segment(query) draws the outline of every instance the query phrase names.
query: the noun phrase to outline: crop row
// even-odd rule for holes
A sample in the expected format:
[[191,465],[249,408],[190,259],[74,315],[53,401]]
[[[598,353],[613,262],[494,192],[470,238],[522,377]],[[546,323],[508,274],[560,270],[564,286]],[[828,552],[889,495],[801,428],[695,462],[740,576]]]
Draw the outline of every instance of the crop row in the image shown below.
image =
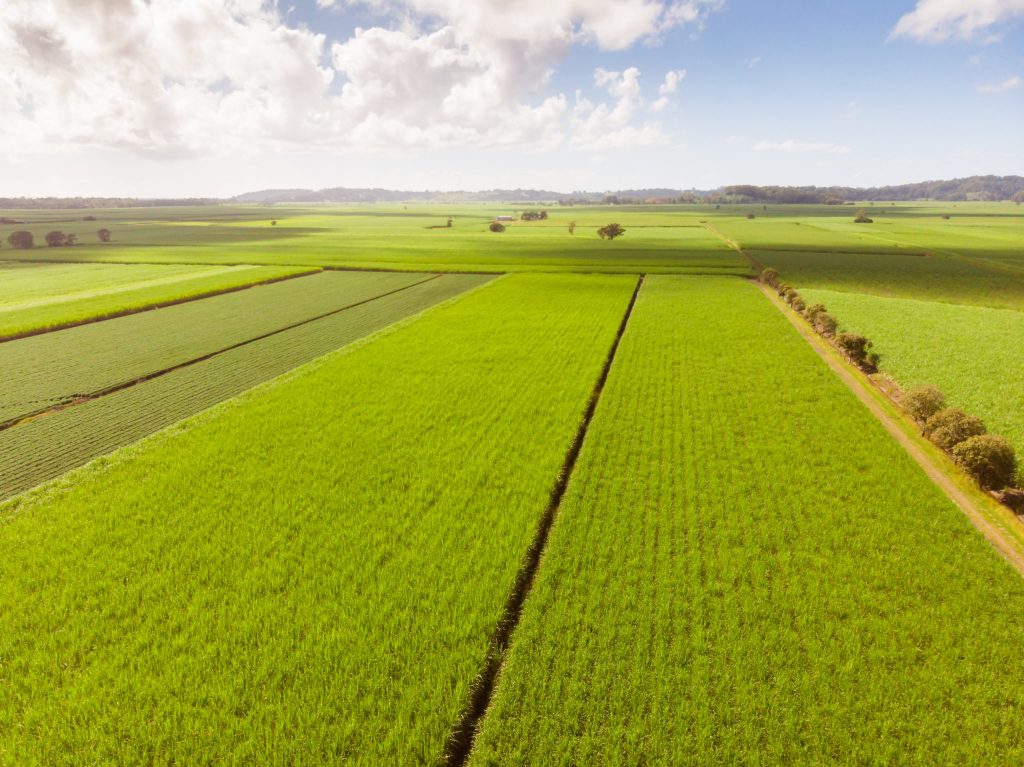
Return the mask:
[[1024,672],[1017,658],[1024,635],[1024,585],[757,290],[742,280],[648,277],[588,434],[469,763],[473,765],[697,765],[720,764],[853,765],[1018,764],[1024,762]]
[[486,276],[448,275],[249,344],[123,390],[48,415],[0,433],[0,499],[15,495],[155,432],[332,351],[489,280]]
[[127,451],[60,484],[0,507],[0,756],[14,764],[45,763],[424,764],[438,759],[467,695],[635,286],[635,278],[515,275],[503,278],[399,328]]
[[0,367],[5,373],[0,395],[0,422],[9,421],[83,395],[121,384],[367,299],[423,281],[430,275],[327,272],[133,315],[0,344]]
[[55,264],[0,263],[0,338],[15,336],[50,328],[66,326],[152,306],[180,301],[300,274],[311,270],[301,267],[158,265],[142,264],[134,265],[79,263]]

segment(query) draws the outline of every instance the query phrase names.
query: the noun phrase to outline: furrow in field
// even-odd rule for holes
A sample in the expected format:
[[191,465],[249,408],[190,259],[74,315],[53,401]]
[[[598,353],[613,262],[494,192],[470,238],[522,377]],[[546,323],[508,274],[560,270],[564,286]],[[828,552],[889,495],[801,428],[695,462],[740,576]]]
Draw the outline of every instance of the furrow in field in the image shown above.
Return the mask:
[[133,442],[378,330],[487,282],[489,278],[450,275],[426,280],[417,284],[301,324],[187,364],[64,409],[56,410],[41,418],[25,421],[15,429],[0,432],[0,499],[17,494]]
[[244,764],[423,764],[437,760],[466,699],[548,499],[635,286],[635,278],[509,275],[376,338],[278,381],[0,508],[0,755],[15,764],[71,764],[217,761]]
[[291,280],[152,311],[0,344],[0,368],[6,372],[0,395],[0,420],[7,426],[27,416],[82,397],[86,397],[210,355],[227,348],[333,312],[423,280],[424,275],[320,273],[301,280]]
[[610,371],[623,334],[628,324],[645,277],[641,275],[638,279],[632,296],[587,405],[585,412],[551,491],[549,501],[508,598],[502,618],[497,625],[485,663],[478,674],[466,706],[451,733],[445,750],[444,763],[450,767],[457,767],[466,763],[481,719],[486,712],[508,643],[520,618],[523,605],[531,588],[553,524]]
[[1024,583],[759,292],[745,280],[649,277],[642,290],[559,513],[469,762],[473,765],[586,765],[826,764],[1016,764],[1024,760],[1024,673],[1017,659],[1024,634]]

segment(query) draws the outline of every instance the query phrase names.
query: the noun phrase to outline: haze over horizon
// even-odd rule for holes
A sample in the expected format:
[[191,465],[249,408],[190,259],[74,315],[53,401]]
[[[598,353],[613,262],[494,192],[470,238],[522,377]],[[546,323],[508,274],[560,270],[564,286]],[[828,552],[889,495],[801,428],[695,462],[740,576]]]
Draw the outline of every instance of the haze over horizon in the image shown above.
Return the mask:
[[225,197],[264,188],[382,187],[406,190],[532,188],[560,191],[641,188],[712,188],[736,183],[862,187],[985,174],[1006,175],[1024,172],[1024,25],[1024,0],[871,0],[854,6],[797,1],[771,7],[747,0],[365,0],[7,0],[0,10],[0,197],[43,196]]

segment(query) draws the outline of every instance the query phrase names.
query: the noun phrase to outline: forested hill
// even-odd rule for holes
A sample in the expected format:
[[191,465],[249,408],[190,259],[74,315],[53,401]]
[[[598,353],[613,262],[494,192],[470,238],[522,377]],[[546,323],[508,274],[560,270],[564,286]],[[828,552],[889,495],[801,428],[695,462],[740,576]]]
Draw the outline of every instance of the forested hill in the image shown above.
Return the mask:
[[849,201],[902,201],[925,200],[954,201],[1005,201],[1024,202],[1024,176],[973,176],[961,179],[930,181],[892,186],[864,188],[846,187],[795,187],[738,185],[724,187],[719,194],[729,197],[761,202],[790,203],[837,203]]

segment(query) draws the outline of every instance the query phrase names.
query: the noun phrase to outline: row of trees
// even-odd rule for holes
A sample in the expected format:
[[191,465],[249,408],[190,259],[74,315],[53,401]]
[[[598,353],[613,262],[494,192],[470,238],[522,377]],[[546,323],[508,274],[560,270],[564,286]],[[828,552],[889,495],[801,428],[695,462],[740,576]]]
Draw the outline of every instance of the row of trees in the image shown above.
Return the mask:
[[1004,437],[989,434],[982,420],[961,410],[947,407],[945,395],[937,387],[926,385],[913,388],[903,394],[900,403],[904,410],[920,427],[923,435],[951,456],[955,462],[976,480],[983,488],[998,491],[1012,487],[1017,479],[1017,461],[1013,446]]
[[[985,489],[1004,492],[999,498],[1005,502],[1020,496],[1012,488],[1017,479],[1017,462],[1013,446],[1003,437],[989,434],[981,420],[960,410],[946,407],[945,395],[934,386],[921,386],[907,391],[900,399],[901,408],[921,427],[924,436],[952,456],[953,460]],[[873,343],[862,335],[838,331],[838,323],[822,304],[807,306],[796,290],[784,283],[775,269],[767,268],[760,273],[760,280],[775,289],[791,308],[804,316],[819,335],[829,340],[853,363],[867,373],[877,372],[880,356],[873,348]]]
[[[46,244],[50,247],[63,247],[76,245],[78,241],[78,235],[73,233],[65,233],[59,230],[52,230],[45,235]],[[35,245],[34,235],[29,230],[19,230],[10,234],[7,239],[8,244],[13,248],[20,249],[32,249]],[[101,228],[96,233],[99,240],[105,243],[111,241],[112,231],[106,228]]]

